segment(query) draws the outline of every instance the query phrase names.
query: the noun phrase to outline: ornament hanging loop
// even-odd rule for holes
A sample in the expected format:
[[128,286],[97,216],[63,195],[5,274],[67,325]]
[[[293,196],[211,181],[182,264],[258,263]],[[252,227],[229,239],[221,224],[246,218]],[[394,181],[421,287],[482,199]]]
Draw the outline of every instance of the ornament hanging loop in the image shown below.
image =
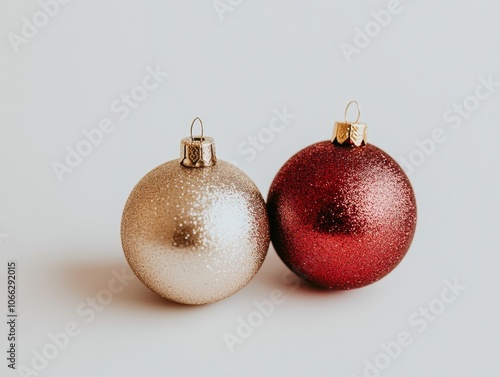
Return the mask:
[[[344,115],[345,117],[345,123],[353,123],[357,124],[359,121],[361,114],[361,110],[358,102],[356,101],[351,101],[347,104]],[[348,117],[348,113],[349,109],[352,105],[356,105],[357,111],[357,116],[356,121],[352,122],[351,122],[347,119]]]
[[196,122],[198,121],[200,125],[201,130],[201,134],[199,138],[201,142],[202,141],[204,140],[204,128],[203,123],[200,117],[196,117],[193,121],[191,125],[190,130],[191,141],[193,141],[194,142],[196,138],[193,135],[193,128]]

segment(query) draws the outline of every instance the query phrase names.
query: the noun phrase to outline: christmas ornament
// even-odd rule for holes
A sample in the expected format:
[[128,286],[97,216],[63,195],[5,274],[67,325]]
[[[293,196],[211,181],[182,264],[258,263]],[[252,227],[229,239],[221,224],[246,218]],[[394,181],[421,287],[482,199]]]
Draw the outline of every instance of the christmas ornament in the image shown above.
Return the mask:
[[[125,206],[121,230],[123,248],[128,262],[135,274],[145,285],[158,294],[170,300],[185,304],[207,304],[226,298],[244,287],[255,275],[264,261],[270,242],[268,219],[264,199],[251,179],[234,166],[216,158],[214,139],[203,136],[203,125],[197,117],[191,126],[191,136],[181,141],[181,159],[168,162],[158,167],[146,175],[133,190]],[[201,126],[201,136],[193,138],[193,127],[198,120]]]
[[332,289],[348,289],[362,287],[381,279],[396,267],[409,249],[416,227],[416,203],[413,190],[408,178],[395,160],[378,148],[366,142],[366,125],[359,123],[360,111],[358,105],[358,119],[352,123],[347,120],[347,113],[351,104],[359,105],[354,100],[346,107],[345,122],[336,122],[332,140],[315,143],[299,152],[286,162],[273,181],[268,198],[268,211],[271,228],[271,240],[278,254],[285,264],[299,276],[317,285]]

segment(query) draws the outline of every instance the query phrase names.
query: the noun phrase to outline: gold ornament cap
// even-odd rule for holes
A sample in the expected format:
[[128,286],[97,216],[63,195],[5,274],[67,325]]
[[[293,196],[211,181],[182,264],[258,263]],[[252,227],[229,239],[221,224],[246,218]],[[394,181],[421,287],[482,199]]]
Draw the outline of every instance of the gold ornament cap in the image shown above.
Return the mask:
[[[183,138],[181,141],[180,160],[181,165],[191,168],[198,168],[207,167],[215,165],[217,161],[215,145],[215,142],[213,138],[204,136],[204,131],[203,124],[200,118],[198,117],[192,121],[190,132],[190,137]],[[193,136],[193,127],[198,120],[201,128],[201,136]]]
[[[340,145],[354,146],[358,147],[366,145],[367,141],[367,125],[359,122],[360,116],[361,114],[360,107],[357,101],[351,101],[347,106],[345,112],[345,118],[344,122],[336,122],[334,128],[332,139],[332,143]],[[354,104],[355,104],[357,108],[357,118],[355,122],[349,122],[347,118],[349,107]]]

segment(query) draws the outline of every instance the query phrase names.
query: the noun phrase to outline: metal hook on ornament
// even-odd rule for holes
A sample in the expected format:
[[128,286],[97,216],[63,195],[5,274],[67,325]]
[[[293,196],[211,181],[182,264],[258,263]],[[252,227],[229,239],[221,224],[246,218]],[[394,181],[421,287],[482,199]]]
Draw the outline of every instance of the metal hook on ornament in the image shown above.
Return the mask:
[[198,121],[200,125],[201,129],[201,136],[199,137],[199,141],[203,142],[204,138],[204,128],[202,120],[198,117],[196,117],[193,121],[191,125],[190,132],[191,140],[194,142],[196,138],[193,135],[193,128],[196,122]]
[[361,110],[359,105],[357,101],[352,101],[348,103],[348,104],[345,111],[345,123],[350,123],[347,118],[348,116],[348,112],[351,105],[355,104],[357,108],[357,117],[355,122],[352,122],[356,124],[360,121],[359,120],[361,115]]

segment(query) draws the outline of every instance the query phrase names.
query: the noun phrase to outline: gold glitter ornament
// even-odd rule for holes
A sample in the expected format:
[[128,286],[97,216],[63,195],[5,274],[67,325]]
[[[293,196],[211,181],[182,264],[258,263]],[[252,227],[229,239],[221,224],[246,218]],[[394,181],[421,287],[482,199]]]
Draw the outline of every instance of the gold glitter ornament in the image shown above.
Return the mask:
[[[264,261],[270,242],[269,226],[265,203],[261,194],[250,178],[235,166],[216,159],[214,139],[203,136],[203,125],[198,117],[191,124],[191,136],[181,141],[181,158],[161,165],[146,175],[133,190],[126,204],[122,218],[121,235],[124,252],[130,266],[139,279],[154,292],[170,300],[184,304],[198,305],[216,302],[232,295],[245,286],[255,275]],[[193,127],[197,120],[201,125],[201,136],[193,138]]]

